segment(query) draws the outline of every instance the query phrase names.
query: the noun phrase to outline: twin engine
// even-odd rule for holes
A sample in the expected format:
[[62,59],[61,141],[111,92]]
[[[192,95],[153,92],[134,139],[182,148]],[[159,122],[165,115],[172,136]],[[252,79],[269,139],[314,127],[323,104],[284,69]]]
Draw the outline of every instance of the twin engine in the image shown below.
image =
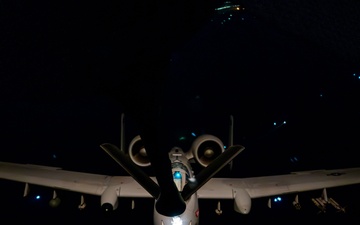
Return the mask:
[[[201,166],[206,167],[218,156],[224,151],[224,145],[220,139],[212,135],[205,134],[196,138],[192,144],[191,148],[186,154],[188,159],[194,158]],[[135,164],[139,166],[144,167],[150,166],[150,161],[147,154],[143,143],[139,135],[132,140],[129,146],[129,155],[131,159]]]

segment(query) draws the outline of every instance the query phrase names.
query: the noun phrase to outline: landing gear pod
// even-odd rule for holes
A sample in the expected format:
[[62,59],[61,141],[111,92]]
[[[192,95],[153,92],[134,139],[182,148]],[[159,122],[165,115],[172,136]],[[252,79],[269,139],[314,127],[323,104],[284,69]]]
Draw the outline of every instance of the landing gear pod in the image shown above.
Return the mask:
[[251,209],[251,198],[246,190],[242,189],[236,189],[236,192],[234,202],[234,210],[239,213],[244,214],[249,214],[249,213]]
[[118,198],[115,187],[110,187],[112,186],[106,188],[106,189],[101,196],[101,208],[106,212],[116,210],[118,206]]

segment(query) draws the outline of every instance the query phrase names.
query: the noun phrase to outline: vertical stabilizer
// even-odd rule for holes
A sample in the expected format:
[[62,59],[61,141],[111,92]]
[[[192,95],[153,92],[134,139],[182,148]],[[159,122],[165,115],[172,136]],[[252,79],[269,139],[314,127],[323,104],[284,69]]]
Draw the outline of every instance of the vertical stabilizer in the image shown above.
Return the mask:
[[124,120],[124,113],[122,113],[121,116],[121,128],[120,133],[121,131],[120,144],[120,149],[121,151],[125,151],[125,140],[124,125],[125,127]]
[[[230,146],[228,147],[233,146],[233,132],[234,120],[233,115],[230,115],[230,119],[229,132],[229,141],[228,146]],[[233,162],[232,160],[229,164],[229,168],[231,172],[233,167]]]
[[233,133],[234,119],[232,115],[230,115],[230,119],[229,132],[229,141],[228,145],[229,147],[233,145]]

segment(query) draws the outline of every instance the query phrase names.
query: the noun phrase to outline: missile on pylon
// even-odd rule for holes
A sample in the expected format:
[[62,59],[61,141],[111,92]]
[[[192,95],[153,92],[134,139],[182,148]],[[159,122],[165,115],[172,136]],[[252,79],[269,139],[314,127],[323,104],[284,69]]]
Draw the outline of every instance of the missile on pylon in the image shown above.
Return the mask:
[[338,212],[344,212],[345,214],[345,207],[340,206],[340,204],[336,202],[333,198],[329,198],[328,201],[328,203],[332,205],[334,208],[338,210]]
[[313,198],[311,199],[313,203],[314,203],[316,207],[320,209],[319,213],[326,213],[326,205],[321,201],[318,200],[321,198]]

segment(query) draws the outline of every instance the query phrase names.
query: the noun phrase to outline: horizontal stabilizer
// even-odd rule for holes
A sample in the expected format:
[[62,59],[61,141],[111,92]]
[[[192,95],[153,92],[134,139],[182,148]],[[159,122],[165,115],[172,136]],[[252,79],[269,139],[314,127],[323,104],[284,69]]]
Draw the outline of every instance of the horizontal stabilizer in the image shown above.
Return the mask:
[[155,198],[157,199],[160,195],[160,189],[158,185],[145,173],[134,163],[132,161],[128,155],[127,155],[122,151],[114,145],[109,143],[105,143],[99,146],[106,152],[134,178],[147,192]]
[[182,192],[182,196],[185,201],[189,199],[191,196],[193,194],[199,189],[208,181],[234,158],[241,152],[245,149],[243,146],[239,145],[235,145],[230,147],[226,150],[213,161],[205,168],[195,177],[196,180],[192,182],[188,182],[184,187]]

